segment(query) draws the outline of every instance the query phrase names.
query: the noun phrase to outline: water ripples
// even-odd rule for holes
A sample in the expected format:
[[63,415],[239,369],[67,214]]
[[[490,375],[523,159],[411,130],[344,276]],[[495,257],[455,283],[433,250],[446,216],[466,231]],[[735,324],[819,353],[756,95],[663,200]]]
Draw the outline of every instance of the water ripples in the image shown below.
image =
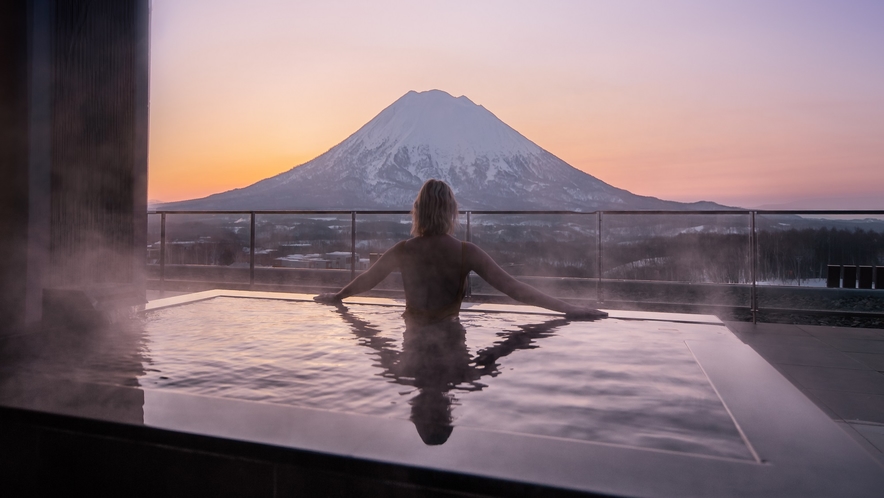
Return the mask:
[[430,416],[452,421],[454,425],[738,458],[751,458],[728,414],[684,343],[684,334],[697,333],[692,324],[680,324],[678,329],[659,330],[653,322],[606,320],[595,322],[543,322],[541,316],[464,313],[461,322],[466,331],[464,349],[451,356],[451,366],[433,366],[445,370],[439,394],[428,395],[425,376],[412,370],[414,360],[402,355],[404,324],[398,308],[352,305],[344,314],[332,307],[311,303],[253,299],[220,298],[148,313],[145,323],[145,352],[150,365],[138,379],[141,386],[194,393],[414,420],[425,410],[437,410]]

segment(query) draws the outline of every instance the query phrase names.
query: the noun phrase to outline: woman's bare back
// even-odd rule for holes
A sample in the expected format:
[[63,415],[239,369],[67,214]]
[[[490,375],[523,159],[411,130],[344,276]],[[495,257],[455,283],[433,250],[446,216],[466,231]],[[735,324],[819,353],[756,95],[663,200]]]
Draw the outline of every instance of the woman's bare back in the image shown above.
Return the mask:
[[468,269],[464,267],[464,244],[449,235],[435,235],[431,236],[416,237],[397,244],[396,250],[407,302],[410,307],[417,310],[433,310],[445,308],[459,301],[463,296],[458,293],[463,289],[462,285]]

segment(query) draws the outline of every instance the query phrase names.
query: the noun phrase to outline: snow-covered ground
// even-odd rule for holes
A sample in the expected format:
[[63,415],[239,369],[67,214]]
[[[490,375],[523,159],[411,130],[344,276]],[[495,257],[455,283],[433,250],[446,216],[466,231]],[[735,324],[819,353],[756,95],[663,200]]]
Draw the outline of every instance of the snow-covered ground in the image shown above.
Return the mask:
[[759,281],[758,280],[757,285],[770,286],[790,286],[813,287],[826,287],[826,279],[817,278],[813,279],[789,280]]

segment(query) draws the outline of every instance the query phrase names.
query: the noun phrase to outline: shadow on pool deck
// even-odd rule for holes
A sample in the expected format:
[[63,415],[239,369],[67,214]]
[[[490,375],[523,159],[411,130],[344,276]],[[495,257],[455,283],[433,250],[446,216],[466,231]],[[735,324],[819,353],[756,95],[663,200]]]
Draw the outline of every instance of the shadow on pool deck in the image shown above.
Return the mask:
[[866,329],[803,325],[736,322],[729,321],[725,324],[737,337],[750,346],[834,420],[841,428],[855,439],[880,462],[884,465],[884,329]]

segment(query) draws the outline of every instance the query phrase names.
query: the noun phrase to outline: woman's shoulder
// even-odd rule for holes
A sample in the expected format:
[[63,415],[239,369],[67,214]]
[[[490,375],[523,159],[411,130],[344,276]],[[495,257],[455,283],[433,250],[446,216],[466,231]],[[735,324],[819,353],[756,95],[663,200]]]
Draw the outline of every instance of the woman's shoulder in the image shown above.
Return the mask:
[[414,240],[413,239],[408,239],[400,241],[395,244],[389,249],[386,251],[389,252],[400,253],[405,250],[408,245],[409,241]]
[[485,252],[477,245],[471,242],[467,241],[463,241],[462,244],[465,249],[469,252],[475,253],[478,254],[485,254]]
[[464,241],[463,246],[464,256],[469,266],[473,269],[477,267],[487,266],[489,264],[493,264],[493,259],[482,249],[477,245],[471,242]]

